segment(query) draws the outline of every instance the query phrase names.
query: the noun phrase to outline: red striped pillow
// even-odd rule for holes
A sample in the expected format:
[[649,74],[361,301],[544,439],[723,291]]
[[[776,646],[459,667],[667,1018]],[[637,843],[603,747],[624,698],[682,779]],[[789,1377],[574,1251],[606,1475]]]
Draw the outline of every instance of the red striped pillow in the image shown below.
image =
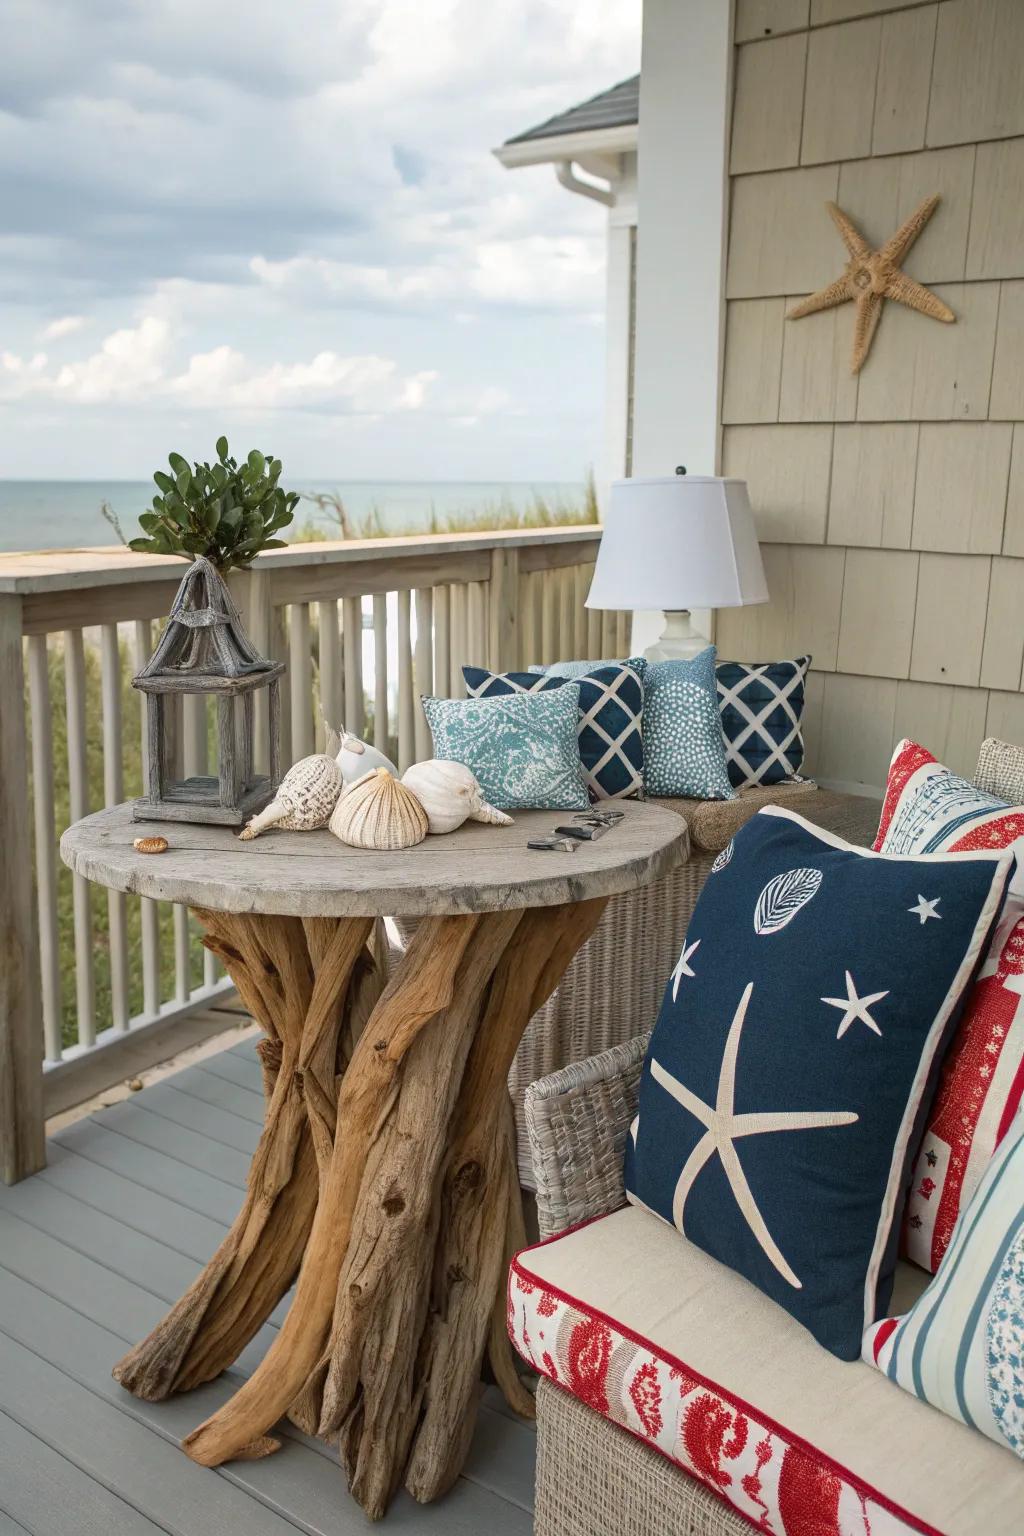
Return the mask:
[[1009,806],[942,766],[928,750],[908,740],[900,741],[892,758],[875,851],[913,853],[1006,848],[1020,841],[1018,872],[1012,881],[1004,910],[942,1066],[939,1086],[918,1155],[904,1217],[904,1252],[914,1261],[934,1273],[947,1247],[958,1215],[973,1194],[1021,1102],[1024,1073],[1024,806]]

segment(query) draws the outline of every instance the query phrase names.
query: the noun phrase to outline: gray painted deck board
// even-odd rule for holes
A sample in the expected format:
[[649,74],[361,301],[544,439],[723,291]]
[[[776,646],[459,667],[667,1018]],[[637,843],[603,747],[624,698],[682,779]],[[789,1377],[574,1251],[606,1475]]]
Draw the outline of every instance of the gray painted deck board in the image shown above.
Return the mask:
[[264,1099],[262,1094],[247,1087],[230,1083],[199,1066],[195,1066],[184,1070],[173,1079],[172,1086],[218,1109],[223,1109],[241,1118],[253,1121],[262,1129],[264,1114]]
[[[144,1403],[121,1391],[109,1372],[128,1344],[147,1333],[212,1252],[240,1204],[247,1152],[209,1134],[229,1122],[233,1139],[253,1146],[260,1129],[247,1100],[259,1104],[259,1069],[251,1039],[190,1070],[178,1089],[171,1079],[59,1132],[46,1171],[0,1194],[0,1536],[226,1536],[361,1536],[371,1527],[349,1496],[333,1450],[282,1423],[283,1447],[273,1458],[209,1471],[194,1466],[177,1448],[182,1438],[231,1394],[261,1359],[291,1298],[282,1303],[225,1377],[165,1404]],[[511,1417],[494,1388],[488,1388],[464,1475],[444,1501],[424,1508],[400,1493],[384,1528],[417,1536],[530,1536],[534,1431]]]

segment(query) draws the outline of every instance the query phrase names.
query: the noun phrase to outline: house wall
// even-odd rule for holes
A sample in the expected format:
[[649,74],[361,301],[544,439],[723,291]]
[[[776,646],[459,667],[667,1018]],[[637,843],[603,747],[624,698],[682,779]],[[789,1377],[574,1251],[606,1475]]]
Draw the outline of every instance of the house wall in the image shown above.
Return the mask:
[[[721,452],[722,472],[749,480],[772,601],[763,607],[718,613],[716,635],[721,655],[764,659],[813,652],[807,718],[808,770],[829,781],[880,786],[893,742],[915,736],[953,767],[970,773],[984,735],[1024,739],[1024,0],[950,0],[914,5],[884,0],[737,0]],[[854,317],[851,304],[794,322],[784,319],[791,302],[840,275],[846,254],[823,205],[835,199],[873,244],[881,244],[932,191],[944,199],[905,263],[907,273],[934,288],[958,316],[950,326],[887,302],[867,363],[858,377],[848,371]]]

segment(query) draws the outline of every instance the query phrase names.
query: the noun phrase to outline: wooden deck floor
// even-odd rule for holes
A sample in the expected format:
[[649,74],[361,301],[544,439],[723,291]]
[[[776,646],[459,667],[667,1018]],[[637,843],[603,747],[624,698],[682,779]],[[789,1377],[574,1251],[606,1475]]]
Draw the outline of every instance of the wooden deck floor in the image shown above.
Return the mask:
[[[192,1464],[178,1449],[181,1438],[228,1396],[262,1356],[284,1311],[284,1303],[225,1377],[184,1397],[156,1405],[139,1402],[114,1384],[110,1370],[127,1346],[147,1333],[214,1250],[239,1206],[249,1157],[263,1122],[259,1072],[251,1041],[246,1041],[57,1133],[46,1171],[0,1194],[0,1536],[149,1536],[160,1531],[180,1536],[347,1536],[373,1528],[350,1497],[332,1451],[286,1426],[283,1450],[266,1460],[208,1470]],[[425,1508],[400,1493],[381,1529],[427,1536],[527,1536],[532,1530],[534,1434],[488,1392],[465,1473],[447,1499]]]

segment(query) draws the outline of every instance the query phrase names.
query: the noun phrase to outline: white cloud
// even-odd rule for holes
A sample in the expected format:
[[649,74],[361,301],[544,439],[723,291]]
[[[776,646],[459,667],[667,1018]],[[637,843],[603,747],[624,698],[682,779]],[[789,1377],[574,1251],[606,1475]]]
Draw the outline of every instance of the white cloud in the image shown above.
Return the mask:
[[55,319],[45,325],[40,333],[40,339],[44,341],[55,341],[73,334],[85,325],[85,318],[80,315],[68,315]]

